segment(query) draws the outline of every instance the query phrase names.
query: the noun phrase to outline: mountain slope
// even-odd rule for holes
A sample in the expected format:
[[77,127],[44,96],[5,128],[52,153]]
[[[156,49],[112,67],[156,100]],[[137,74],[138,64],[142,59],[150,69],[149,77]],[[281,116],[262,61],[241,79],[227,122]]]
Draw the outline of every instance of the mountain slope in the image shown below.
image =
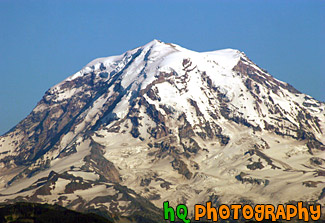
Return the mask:
[[212,200],[216,203],[282,203],[299,200],[324,203],[324,179],[325,171],[324,142],[325,104],[301,93],[288,84],[276,79],[255,64],[242,52],[230,49],[200,53],[188,50],[176,45],[155,40],[147,44],[118,56],[97,59],[86,65],[83,69],[47,91],[42,99],[30,114],[12,130],[0,138],[0,170],[1,180],[0,201],[11,201],[22,200],[55,203],[77,210],[99,209],[122,216],[131,216],[140,212],[142,217],[159,221],[163,201],[168,200],[173,204],[185,203],[190,206]]

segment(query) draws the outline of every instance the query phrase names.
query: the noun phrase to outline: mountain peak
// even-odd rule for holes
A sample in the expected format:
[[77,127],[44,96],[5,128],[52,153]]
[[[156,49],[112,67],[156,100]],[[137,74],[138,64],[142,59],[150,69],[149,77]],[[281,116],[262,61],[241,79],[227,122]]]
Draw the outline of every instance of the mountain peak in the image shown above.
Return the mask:
[[144,45],[145,46],[151,46],[149,47],[159,44],[167,44],[161,41],[162,40],[153,39],[153,40]]
[[48,90],[32,112],[10,132],[0,138],[0,202],[20,200],[55,203],[85,211],[97,207],[115,216],[117,211],[126,216],[138,213],[148,216],[158,216],[163,201],[169,200],[173,205],[180,201],[190,206],[212,200],[216,203],[270,203],[277,204],[298,201],[325,202],[322,184],[324,173],[324,142],[325,105],[309,96],[299,92],[291,86],[274,78],[247,58],[244,53],[237,50],[227,49],[208,52],[195,52],[176,45],[154,40],[145,45],[126,52],[120,55],[96,59],[75,74]]
[[122,66],[132,57],[141,63],[146,65],[146,69],[152,68],[153,69],[157,69],[163,71],[167,71],[176,63],[181,64],[183,60],[191,58],[197,61],[197,63],[205,63],[209,61],[225,69],[231,70],[238,62],[241,57],[244,57],[244,54],[237,50],[231,49],[226,49],[207,52],[198,52],[184,48],[176,44],[166,43],[155,39],[150,42],[142,46],[129,51],[121,55],[101,58],[96,59],[87,64],[83,69],[65,80],[70,81],[87,73],[100,70],[104,67],[116,66],[118,64]]

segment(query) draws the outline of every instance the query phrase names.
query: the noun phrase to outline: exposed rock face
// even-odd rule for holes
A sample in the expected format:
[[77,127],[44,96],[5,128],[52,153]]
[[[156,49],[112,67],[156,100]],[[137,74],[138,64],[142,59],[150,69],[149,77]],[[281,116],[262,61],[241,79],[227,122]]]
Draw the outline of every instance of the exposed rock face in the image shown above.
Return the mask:
[[230,49],[204,53],[193,52],[173,44],[166,44],[155,40],[142,47],[129,51],[122,55],[94,60],[80,71],[47,91],[42,99],[28,116],[9,132],[0,138],[0,201],[20,201],[45,202],[62,205],[79,211],[98,210],[102,215],[124,217],[141,222],[158,222],[161,217],[162,202],[168,200],[173,204],[184,203],[190,206],[213,199],[217,202],[236,203],[247,201],[254,203],[283,203],[295,200],[324,203],[324,136],[325,104],[298,91],[288,84],[276,79],[249,60],[244,53]]

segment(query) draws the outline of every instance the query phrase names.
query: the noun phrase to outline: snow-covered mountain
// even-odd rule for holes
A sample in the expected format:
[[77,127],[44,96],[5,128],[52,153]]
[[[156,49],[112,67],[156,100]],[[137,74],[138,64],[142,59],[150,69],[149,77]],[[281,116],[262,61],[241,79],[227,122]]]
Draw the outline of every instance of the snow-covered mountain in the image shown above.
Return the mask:
[[75,210],[99,212],[109,218],[121,219],[127,218],[142,222],[158,222],[162,220],[161,210],[163,202],[168,200],[173,205],[184,203],[190,206],[211,201],[215,204],[228,203],[270,203],[274,204],[301,201],[325,205],[325,104],[297,90],[289,84],[276,79],[255,64],[241,51],[229,49],[207,52],[194,52],[176,45],[155,40],[147,44],[118,56],[96,59],[75,74],[48,90],[32,112],[9,132],[0,137],[0,202],[26,201],[56,203]]

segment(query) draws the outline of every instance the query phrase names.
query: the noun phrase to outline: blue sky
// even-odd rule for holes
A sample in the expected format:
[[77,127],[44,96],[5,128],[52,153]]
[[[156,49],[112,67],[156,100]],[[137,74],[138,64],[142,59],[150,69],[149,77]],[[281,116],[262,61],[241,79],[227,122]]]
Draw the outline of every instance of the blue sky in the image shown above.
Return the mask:
[[325,74],[323,69],[325,64],[325,15],[325,1],[307,0],[237,0],[200,0],[195,1],[187,0],[116,1],[88,0],[47,1],[43,0],[0,0],[0,134],[4,133],[30,113],[47,89],[71,75],[95,58],[120,54],[155,39],[174,43],[196,51],[208,51],[226,48],[235,48],[245,52],[247,56],[278,79],[289,83],[301,91],[310,95],[319,100],[325,101]]

